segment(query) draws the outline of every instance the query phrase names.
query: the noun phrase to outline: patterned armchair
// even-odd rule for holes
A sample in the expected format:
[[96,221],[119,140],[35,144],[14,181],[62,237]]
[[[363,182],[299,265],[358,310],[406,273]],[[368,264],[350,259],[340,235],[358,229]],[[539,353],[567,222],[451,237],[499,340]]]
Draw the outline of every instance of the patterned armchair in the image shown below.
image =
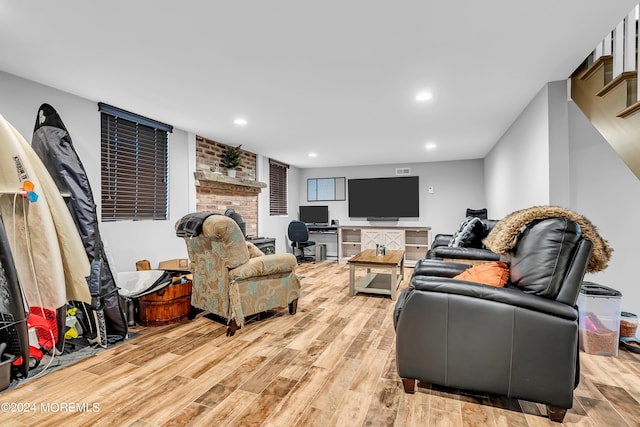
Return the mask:
[[244,239],[242,232],[234,220],[226,216],[214,214],[206,217],[202,223],[202,231],[192,237],[184,237],[187,247],[193,275],[193,283],[191,301],[193,307],[207,311],[225,319],[228,326],[227,335],[232,336],[236,330],[244,325],[245,317],[288,305],[290,314],[295,314],[300,293],[300,283],[295,271],[297,264],[296,259],[291,253],[265,255],[256,247]]

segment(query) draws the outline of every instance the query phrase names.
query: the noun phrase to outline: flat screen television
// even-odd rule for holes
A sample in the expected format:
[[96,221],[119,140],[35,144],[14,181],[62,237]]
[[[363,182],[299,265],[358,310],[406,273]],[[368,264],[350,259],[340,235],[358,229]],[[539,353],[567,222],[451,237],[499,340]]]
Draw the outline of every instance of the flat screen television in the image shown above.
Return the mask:
[[364,218],[371,220],[394,220],[405,217],[419,217],[419,176],[410,176],[408,177],[400,177],[357,179],[348,179],[348,199],[349,217]]
[[329,223],[329,219],[328,206],[324,205],[309,205],[305,206],[299,206],[299,220],[307,224],[320,224],[324,225]]

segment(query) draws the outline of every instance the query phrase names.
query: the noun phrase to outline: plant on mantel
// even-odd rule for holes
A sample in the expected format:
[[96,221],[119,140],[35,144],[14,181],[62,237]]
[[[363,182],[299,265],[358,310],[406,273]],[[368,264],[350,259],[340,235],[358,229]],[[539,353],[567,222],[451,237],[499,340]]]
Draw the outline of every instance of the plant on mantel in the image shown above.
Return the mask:
[[223,166],[227,169],[228,176],[235,177],[235,170],[240,164],[240,159],[241,151],[240,149],[241,145],[236,146],[238,147],[227,146],[224,151],[222,155],[221,162]]

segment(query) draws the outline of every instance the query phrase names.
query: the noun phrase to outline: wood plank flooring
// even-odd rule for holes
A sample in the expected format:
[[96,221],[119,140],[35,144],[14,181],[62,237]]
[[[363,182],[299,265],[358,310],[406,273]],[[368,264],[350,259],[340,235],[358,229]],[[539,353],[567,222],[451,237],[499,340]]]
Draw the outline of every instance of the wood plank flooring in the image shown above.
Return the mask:
[[[395,366],[395,335],[392,318],[394,304],[389,297],[360,294],[348,297],[348,267],[328,262],[301,265],[297,271],[302,277],[302,295],[296,315],[290,316],[286,308],[266,318],[250,322],[233,337],[226,337],[224,326],[202,315],[192,321],[156,328],[132,327],[139,336],[66,368],[53,372],[0,394],[0,404],[29,405],[19,413],[2,411],[0,425],[5,426],[184,426],[558,426],[545,418],[546,410],[543,405],[495,396],[473,394],[421,384],[414,395],[404,394]],[[640,426],[640,355],[620,350],[618,358],[581,354],[582,380],[575,393],[574,407],[566,415],[564,425],[599,426]],[[400,287],[408,286],[406,276]]]

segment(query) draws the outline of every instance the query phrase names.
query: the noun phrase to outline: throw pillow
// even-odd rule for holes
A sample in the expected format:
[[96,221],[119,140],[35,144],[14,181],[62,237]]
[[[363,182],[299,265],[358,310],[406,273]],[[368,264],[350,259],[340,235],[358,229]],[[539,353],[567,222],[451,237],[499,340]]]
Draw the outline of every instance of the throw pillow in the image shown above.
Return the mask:
[[460,225],[458,229],[454,234],[449,244],[449,247],[463,247],[482,248],[482,240],[485,235],[485,229],[481,219],[476,217],[467,217]]
[[460,274],[454,277],[454,279],[470,281],[497,287],[504,287],[509,279],[509,270],[506,262],[496,261],[476,265],[466,270]]

